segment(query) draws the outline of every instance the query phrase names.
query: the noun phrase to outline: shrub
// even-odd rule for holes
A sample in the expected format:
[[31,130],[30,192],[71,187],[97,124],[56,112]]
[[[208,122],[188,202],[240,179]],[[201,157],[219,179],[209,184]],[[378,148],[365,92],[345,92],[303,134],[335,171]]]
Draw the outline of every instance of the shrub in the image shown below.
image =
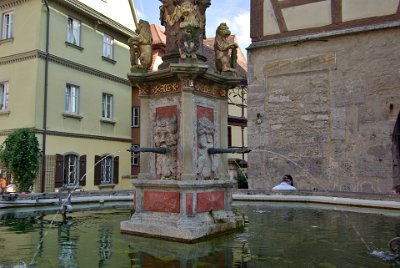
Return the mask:
[[33,184],[38,174],[39,169],[39,165],[38,161],[41,154],[37,138],[33,132],[29,129],[24,128],[22,129],[17,129],[9,135],[0,147],[0,160],[14,175],[14,182],[17,186],[19,191],[28,191]]

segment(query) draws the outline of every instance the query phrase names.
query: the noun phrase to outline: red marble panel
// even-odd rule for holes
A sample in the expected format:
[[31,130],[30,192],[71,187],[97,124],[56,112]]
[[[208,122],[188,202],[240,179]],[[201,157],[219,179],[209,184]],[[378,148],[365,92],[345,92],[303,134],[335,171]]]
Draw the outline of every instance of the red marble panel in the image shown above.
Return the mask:
[[213,124],[214,121],[214,113],[213,109],[206,107],[201,106],[197,106],[197,120],[198,120],[203,117],[205,117],[209,119]]
[[192,215],[193,213],[193,193],[186,193],[186,214],[188,215]]
[[149,191],[145,191],[144,194],[144,211],[163,212],[175,213],[179,213],[180,211],[180,193],[178,192],[165,192]]
[[212,192],[203,192],[197,193],[197,198],[196,211],[200,213],[201,212],[207,212],[213,210],[213,211],[224,210],[224,191],[216,191]]
[[173,116],[174,114],[176,117],[177,113],[177,107],[175,106],[163,106],[165,107],[160,107],[156,108],[156,116],[163,118],[169,118]]

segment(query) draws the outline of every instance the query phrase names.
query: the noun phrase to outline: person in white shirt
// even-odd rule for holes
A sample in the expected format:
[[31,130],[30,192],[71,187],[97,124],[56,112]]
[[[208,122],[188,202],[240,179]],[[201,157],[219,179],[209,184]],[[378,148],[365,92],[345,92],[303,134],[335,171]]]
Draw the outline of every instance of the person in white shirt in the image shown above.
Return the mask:
[[279,190],[277,191],[284,190],[297,190],[293,185],[293,179],[291,175],[287,174],[282,177],[282,180],[280,184],[273,187],[272,190]]

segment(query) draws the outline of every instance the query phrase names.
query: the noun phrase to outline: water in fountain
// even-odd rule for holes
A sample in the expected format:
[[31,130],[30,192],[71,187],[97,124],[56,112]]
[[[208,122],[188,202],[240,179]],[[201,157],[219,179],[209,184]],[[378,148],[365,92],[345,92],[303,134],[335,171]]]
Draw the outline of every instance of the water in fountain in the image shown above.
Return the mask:
[[[134,236],[127,236],[120,234],[118,223],[129,215],[127,208],[121,209],[81,211],[77,209],[67,222],[55,222],[52,228],[47,228],[53,215],[31,209],[32,214],[0,211],[0,232],[6,240],[11,238],[17,243],[4,243],[0,267],[9,267],[13,264],[20,262],[22,268],[24,262],[31,252],[30,247],[37,244],[41,237],[48,231],[47,239],[41,243],[40,251],[35,262],[28,267],[141,267],[194,266],[243,267],[399,267],[400,257],[390,253],[386,250],[386,244],[396,228],[400,215],[399,211],[293,203],[234,202],[233,207],[249,216],[250,224],[241,232],[228,235],[194,244],[185,244],[169,241],[164,241]],[[360,236],[348,225],[349,221],[371,243],[367,244],[372,251],[366,249],[366,245],[359,243]],[[54,208],[50,213],[57,213]]]
[[[364,238],[361,234],[358,229],[353,222],[350,222],[352,228],[363,244],[371,255],[385,260],[387,261],[391,261],[395,260],[399,257],[398,254],[388,251],[379,251],[376,247],[374,248],[367,243]],[[263,152],[275,155],[291,163],[295,166],[306,172],[308,174],[311,181],[323,189],[323,191],[327,191],[327,189],[321,185],[319,185],[317,181],[311,173],[303,166],[302,166],[295,161],[284,155],[270,150],[262,149],[252,149],[252,152]],[[343,211],[344,218],[345,217],[349,220],[349,216],[344,212]],[[390,244],[389,247],[390,249]]]
[[[94,171],[95,167],[105,159],[106,157],[114,155],[118,155],[121,151],[126,151],[126,148],[115,151],[116,152],[110,153],[109,153],[105,155],[98,161],[93,165],[92,169],[91,169],[84,174],[69,191],[68,195],[67,196],[64,201],[59,204],[60,205],[56,213],[50,222],[49,227],[50,228],[52,228],[57,216],[60,214],[64,214],[64,222],[65,220],[66,206],[67,206],[71,199],[72,193],[74,191],[79,187],[79,183],[90,173]],[[39,242],[36,250],[29,264],[29,265],[33,265],[38,253],[39,253],[40,247],[48,233],[47,229]],[[63,192],[60,192],[60,200],[62,200],[61,196]],[[72,211],[72,207],[71,206],[71,210],[70,213]],[[62,212],[65,211],[65,213]]]

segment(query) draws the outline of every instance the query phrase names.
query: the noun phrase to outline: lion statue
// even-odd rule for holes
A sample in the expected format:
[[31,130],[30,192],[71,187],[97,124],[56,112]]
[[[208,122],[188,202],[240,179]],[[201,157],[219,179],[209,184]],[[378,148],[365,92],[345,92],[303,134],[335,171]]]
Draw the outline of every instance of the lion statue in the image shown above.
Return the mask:
[[216,31],[216,35],[214,45],[215,56],[216,68],[218,72],[236,72],[237,56],[237,50],[238,46],[236,43],[228,41],[228,38],[231,34],[230,30],[226,23],[221,23],[218,27]]
[[152,41],[153,43],[150,26],[149,22],[144,20],[140,20],[135,31],[135,35],[128,39],[128,44],[130,48],[130,52],[131,70],[136,68],[148,70],[152,64]]

